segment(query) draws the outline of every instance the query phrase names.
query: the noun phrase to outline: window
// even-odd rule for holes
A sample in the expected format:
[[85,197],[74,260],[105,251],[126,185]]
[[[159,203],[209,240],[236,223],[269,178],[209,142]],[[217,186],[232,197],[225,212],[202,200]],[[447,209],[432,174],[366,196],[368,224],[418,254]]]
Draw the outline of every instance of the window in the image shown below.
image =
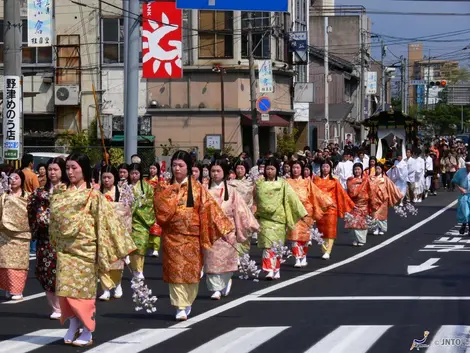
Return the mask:
[[124,63],[124,22],[123,18],[102,18],[102,40],[103,44],[102,55],[102,60],[103,64],[113,64]]
[[[25,18],[22,22],[22,61],[24,65],[33,64],[33,65],[42,64],[52,64],[52,47],[28,47],[28,42],[27,21]],[[4,60],[4,56],[3,52],[4,47],[3,26],[3,20],[0,20],[0,63],[3,64]]]
[[[270,14],[269,12],[252,12],[252,22],[253,54],[255,58],[264,59],[268,59],[271,57],[270,48],[271,33]],[[247,33],[248,23],[248,19],[247,12],[242,12],[242,58],[248,58],[248,37]]]
[[233,12],[221,11],[199,11],[199,58],[233,58]]

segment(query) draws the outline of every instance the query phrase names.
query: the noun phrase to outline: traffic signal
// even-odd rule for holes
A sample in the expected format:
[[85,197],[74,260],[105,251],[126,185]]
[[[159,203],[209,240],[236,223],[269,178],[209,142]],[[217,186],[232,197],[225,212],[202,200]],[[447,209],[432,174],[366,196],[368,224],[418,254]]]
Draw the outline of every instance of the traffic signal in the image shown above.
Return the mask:
[[447,84],[447,81],[446,80],[442,80],[440,81],[431,81],[428,86],[431,87],[436,87],[434,86],[438,87],[445,88]]

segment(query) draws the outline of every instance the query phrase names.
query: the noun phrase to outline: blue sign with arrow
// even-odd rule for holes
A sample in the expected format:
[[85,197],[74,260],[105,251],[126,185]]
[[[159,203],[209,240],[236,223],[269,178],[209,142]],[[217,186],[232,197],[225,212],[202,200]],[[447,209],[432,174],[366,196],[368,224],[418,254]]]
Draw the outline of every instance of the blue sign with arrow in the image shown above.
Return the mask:
[[268,96],[263,96],[257,99],[257,108],[260,113],[265,114],[269,113],[269,112],[271,109],[271,102]]
[[275,12],[288,12],[288,0],[212,0],[176,0],[176,7],[180,9],[207,10],[239,11],[252,11]]

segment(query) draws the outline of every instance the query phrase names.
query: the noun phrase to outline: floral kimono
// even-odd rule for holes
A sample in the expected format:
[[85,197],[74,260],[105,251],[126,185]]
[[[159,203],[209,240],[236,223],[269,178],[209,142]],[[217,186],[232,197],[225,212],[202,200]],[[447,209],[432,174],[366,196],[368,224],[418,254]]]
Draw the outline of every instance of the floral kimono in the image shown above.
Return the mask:
[[292,251],[294,256],[298,259],[302,259],[306,257],[308,249],[308,243],[310,240],[310,231],[315,221],[320,220],[328,209],[334,207],[333,200],[316,186],[311,179],[295,178],[297,179],[287,179],[287,181],[299,198],[307,212],[307,216],[296,224],[294,228],[288,231],[288,238],[292,243]]
[[368,227],[366,220],[366,218],[370,213],[371,189],[368,177],[364,176],[363,178],[350,177],[347,182],[347,191],[350,198],[355,204],[355,208],[350,212],[351,218],[345,221],[345,229],[353,229],[357,241],[352,245],[360,246],[366,243]]
[[32,234],[32,239],[37,241],[36,262],[36,268],[35,273],[36,277],[45,291],[48,292],[55,292],[56,262],[56,253],[50,242],[49,235],[50,207],[49,209],[50,199],[50,194],[45,188],[38,188],[29,196],[27,208],[28,210],[29,223]]
[[107,273],[112,267],[113,263],[123,258],[136,249],[135,245],[112,205],[100,192],[94,189],[87,189],[65,190],[61,188],[53,191],[50,206],[50,223],[49,230],[51,241],[57,252],[57,264],[56,295],[59,296],[62,314],[61,319],[62,323],[69,318],[76,316],[91,333],[95,330],[95,302],[98,273]]
[[319,231],[323,234],[324,243],[322,246],[323,253],[330,254],[337,235],[337,224],[338,218],[343,218],[345,213],[350,212],[354,208],[354,203],[350,198],[337,179],[328,177],[324,178],[320,177],[315,177],[314,182],[318,188],[328,195],[333,200],[335,207],[327,210],[322,218],[317,223]]
[[0,288],[15,295],[21,295],[24,289],[27,277],[29,266],[29,251],[31,236],[28,220],[27,205],[28,193],[23,197],[17,197],[4,192],[0,197],[0,213],[1,217],[0,222]]
[[370,177],[371,195],[371,205],[372,217],[378,221],[379,227],[382,232],[386,232],[387,228],[388,208],[396,205],[404,197],[392,181],[387,176],[376,176]]
[[211,194],[221,207],[225,214],[230,220],[234,228],[233,231],[216,241],[211,248],[203,250],[204,254],[204,271],[206,274],[207,283],[209,291],[219,291],[225,289],[232,275],[238,268],[238,253],[235,245],[246,241],[251,233],[258,230],[259,226],[253,214],[246,204],[241,196],[234,187],[227,185],[228,188],[229,198],[226,202],[224,199],[225,191],[223,182],[218,186],[214,186],[209,189],[209,193]]
[[[234,179],[228,182],[229,185],[233,186],[243,199],[251,213],[253,208],[254,197],[253,193],[255,185],[252,180],[248,179],[245,177],[241,179]],[[245,254],[249,253],[250,248],[251,244],[251,234],[244,243],[237,243],[236,246],[240,254]]]
[[157,216],[157,221],[162,227],[163,279],[170,287],[170,297],[172,305],[178,307],[190,307],[197,294],[202,266],[202,251],[213,246],[218,239],[231,233],[234,229],[233,224],[202,184],[198,183],[190,176],[194,207],[187,207],[188,191],[188,178],[180,184],[160,184],[156,187],[154,204]]
[[284,245],[286,240],[286,233],[288,229],[293,229],[298,221],[307,215],[308,213],[297,195],[285,179],[279,178],[273,181],[258,180],[256,184],[256,200],[257,210],[255,215],[259,222],[260,226],[260,230],[258,238],[258,247],[263,249],[263,269],[269,273],[273,271],[279,273],[280,267],[280,258],[271,250],[276,244],[280,244]]

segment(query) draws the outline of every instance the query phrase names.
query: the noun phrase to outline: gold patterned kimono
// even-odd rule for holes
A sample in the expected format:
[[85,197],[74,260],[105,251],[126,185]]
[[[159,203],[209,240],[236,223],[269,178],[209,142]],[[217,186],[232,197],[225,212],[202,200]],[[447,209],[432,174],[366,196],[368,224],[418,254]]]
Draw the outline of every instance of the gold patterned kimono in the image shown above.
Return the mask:
[[162,227],[163,279],[166,283],[175,284],[192,284],[199,283],[202,266],[202,250],[210,248],[218,239],[232,232],[235,227],[206,189],[193,178],[191,177],[192,190],[194,202],[194,207],[186,208],[188,193],[188,182],[184,181],[181,185],[177,183],[171,184],[159,184],[155,190],[155,200],[154,205],[156,211],[158,224]]
[[236,248],[236,244],[245,242],[251,233],[259,229],[259,225],[251,211],[233,186],[228,185],[229,199],[225,202],[224,197],[225,194],[223,184],[219,188],[213,187],[208,190],[221,207],[227,217],[231,220],[234,230],[222,238],[218,239],[210,249],[204,249],[204,272],[208,274],[218,274],[237,271],[238,267],[238,253]]
[[392,181],[388,177],[384,176],[370,176],[371,198],[371,205],[372,217],[380,221],[386,221],[388,216],[388,208],[396,205],[404,197]]
[[136,249],[130,235],[119,219],[112,204],[96,189],[65,190],[61,189],[54,192],[51,198],[50,233],[51,241],[57,252],[57,273],[56,296],[80,299],[95,299],[98,273],[107,272],[111,269],[113,263],[123,258]]
[[280,179],[273,181],[258,180],[256,186],[256,203],[257,207],[256,216],[260,224],[260,231],[258,239],[258,247],[264,249],[268,249],[273,247],[273,243],[278,242],[285,243],[287,229],[293,229],[299,220],[308,214],[298,196],[285,179]]
[[0,268],[4,269],[29,270],[29,253],[31,234],[28,220],[27,207],[27,201],[29,194],[25,192],[25,197],[16,197],[7,193],[3,193],[0,197],[0,212],[1,216],[0,227]]
[[288,236],[288,240],[293,241],[300,241],[304,242],[310,240],[310,230],[314,222],[320,220],[328,209],[336,207],[333,200],[316,186],[310,178],[306,179],[300,178],[294,179],[290,178],[286,180],[295,192],[305,208],[308,214],[303,220],[298,222],[292,230],[289,230]]

